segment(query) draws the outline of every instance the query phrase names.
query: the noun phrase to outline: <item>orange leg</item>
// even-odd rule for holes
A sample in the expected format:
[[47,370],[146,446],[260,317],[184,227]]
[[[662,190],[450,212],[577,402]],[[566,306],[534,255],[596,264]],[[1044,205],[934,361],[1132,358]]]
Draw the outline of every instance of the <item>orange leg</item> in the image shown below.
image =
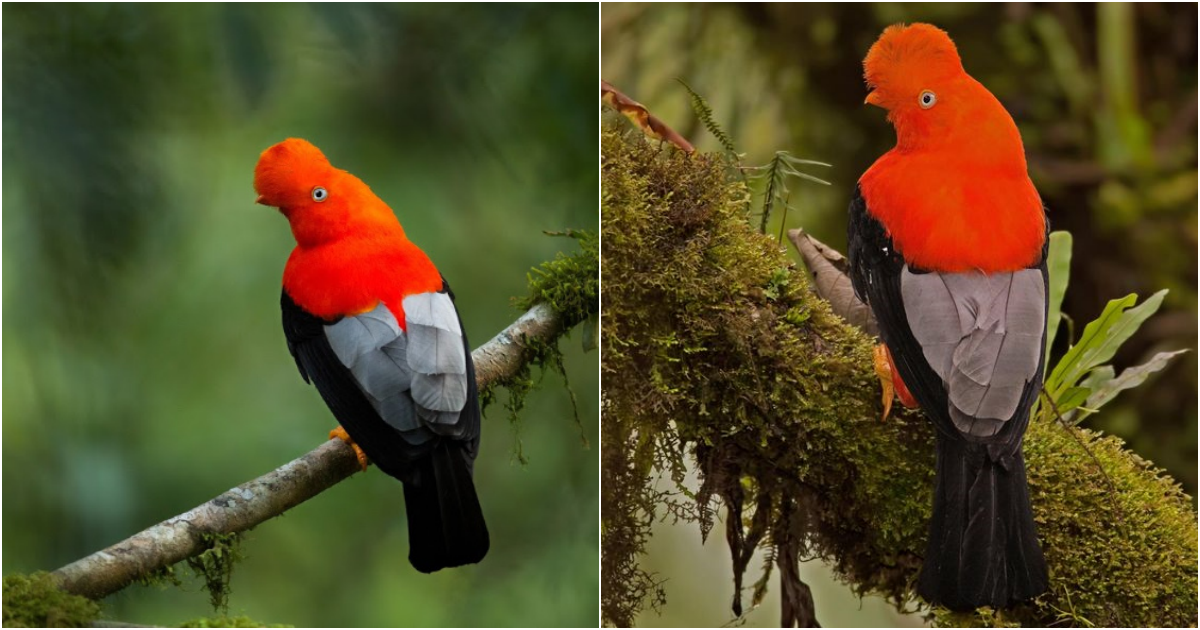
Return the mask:
[[344,428],[339,425],[336,429],[329,432],[329,439],[341,439],[353,448],[355,452],[362,470],[366,471],[370,462],[366,455],[356,443],[351,438]]
[[882,387],[882,394],[883,414],[881,420],[885,421],[890,413],[894,396],[898,397],[901,403],[907,408],[918,408],[919,406],[898,373],[896,369],[889,350],[885,344],[879,344],[874,348],[873,357],[874,368]]
[[880,343],[873,349],[873,366],[882,388],[882,401],[883,410],[881,421],[885,421],[890,413],[894,396],[893,376],[886,346]]

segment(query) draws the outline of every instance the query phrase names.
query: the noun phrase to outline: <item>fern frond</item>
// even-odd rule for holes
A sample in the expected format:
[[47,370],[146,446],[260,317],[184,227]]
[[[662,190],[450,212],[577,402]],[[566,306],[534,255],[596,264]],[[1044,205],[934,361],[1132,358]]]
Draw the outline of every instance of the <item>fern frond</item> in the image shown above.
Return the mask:
[[713,111],[705,99],[680,78],[675,79],[689,92],[693,110],[703,125],[719,142],[725,150],[737,161],[739,156],[731,138],[714,119]]

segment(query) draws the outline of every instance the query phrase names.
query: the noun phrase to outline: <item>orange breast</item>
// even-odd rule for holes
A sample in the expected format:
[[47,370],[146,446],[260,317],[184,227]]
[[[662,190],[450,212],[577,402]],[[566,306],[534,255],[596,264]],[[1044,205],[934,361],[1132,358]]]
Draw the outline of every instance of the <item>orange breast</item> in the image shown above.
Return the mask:
[[905,153],[893,150],[879,159],[861,178],[860,187],[869,211],[888,231],[896,248],[910,264],[928,270],[947,272],[979,271],[988,272],[1011,271],[1028,267],[1038,262],[1045,237],[1045,217],[1040,197],[1023,168],[1006,168],[993,164],[971,166],[949,153]]
[[422,251],[405,238],[402,242],[387,242],[347,239],[311,248],[297,247],[290,256],[283,277],[283,287],[301,308],[323,319],[332,319],[361,313],[371,309],[381,300],[387,305],[403,328],[405,320],[401,302],[406,295],[441,290],[442,280],[435,266]]

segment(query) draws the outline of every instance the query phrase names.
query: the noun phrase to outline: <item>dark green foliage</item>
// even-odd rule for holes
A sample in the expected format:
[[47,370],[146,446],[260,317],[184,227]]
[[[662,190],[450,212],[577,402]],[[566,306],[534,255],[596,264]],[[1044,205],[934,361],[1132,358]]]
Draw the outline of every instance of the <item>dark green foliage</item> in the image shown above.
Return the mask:
[[[602,134],[603,172],[602,244],[605,264],[603,477],[602,502],[602,608],[605,624],[629,625],[644,605],[662,603],[661,577],[647,574],[639,565],[654,519],[670,516],[695,522],[706,536],[714,522],[714,494],[731,514],[727,533],[736,569],[743,568],[754,546],[765,546],[779,567],[794,566],[800,556],[822,558],[859,593],[880,593],[902,608],[911,605],[929,520],[933,462],[932,434],[921,415],[904,411],[881,423],[878,386],[871,368],[871,340],[832,314],[773,241],[747,225],[744,209],[748,193],[721,157],[700,153],[689,156],[607,128]],[[1196,620],[1196,522],[1189,500],[1175,483],[1112,439],[1081,430],[1077,435],[1097,456],[1118,490],[1115,501],[1092,459],[1060,424],[1037,422],[1028,429],[1026,453],[1033,504],[1051,573],[1052,593],[1024,609],[939,621],[959,623],[1142,625],[1189,625]],[[703,478],[699,493],[691,497],[681,483],[690,457]],[[678,491],[660,496],[652,485],[658,476],[670,476]],[[754,599],[760,599],[766,582],[755,586]]]
[[100,616],[100,604],[81,596],[69,594],[59,589],[53,577],[44,571],[30,575],[10,575],[3,578],[3,627],[80,627],[89,625]]

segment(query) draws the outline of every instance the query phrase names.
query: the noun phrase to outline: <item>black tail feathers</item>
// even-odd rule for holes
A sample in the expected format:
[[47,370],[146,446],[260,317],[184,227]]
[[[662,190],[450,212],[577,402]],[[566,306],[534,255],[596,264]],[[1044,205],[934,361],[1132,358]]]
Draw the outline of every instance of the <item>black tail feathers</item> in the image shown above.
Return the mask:
[[418,466],[417,474],[404,482],[404,490],[409,532],[409,561],[419,572],[430,573],[441,569],[479,562],[488,553],[489,537],[473,482],[467,456],[462,445],[443,440]]
[[918,593],[928,601],[961,611],[987,606],[1003,608],[1034,598],[1047,590],[1048,580],[1045,562],[1038,541],[1027,486],[1024,461],[1019,444],[1010,454],[1002,454],[1000,448],[939,437],[937,444],[937,469],[934,504],[926,556],[919,580]]

